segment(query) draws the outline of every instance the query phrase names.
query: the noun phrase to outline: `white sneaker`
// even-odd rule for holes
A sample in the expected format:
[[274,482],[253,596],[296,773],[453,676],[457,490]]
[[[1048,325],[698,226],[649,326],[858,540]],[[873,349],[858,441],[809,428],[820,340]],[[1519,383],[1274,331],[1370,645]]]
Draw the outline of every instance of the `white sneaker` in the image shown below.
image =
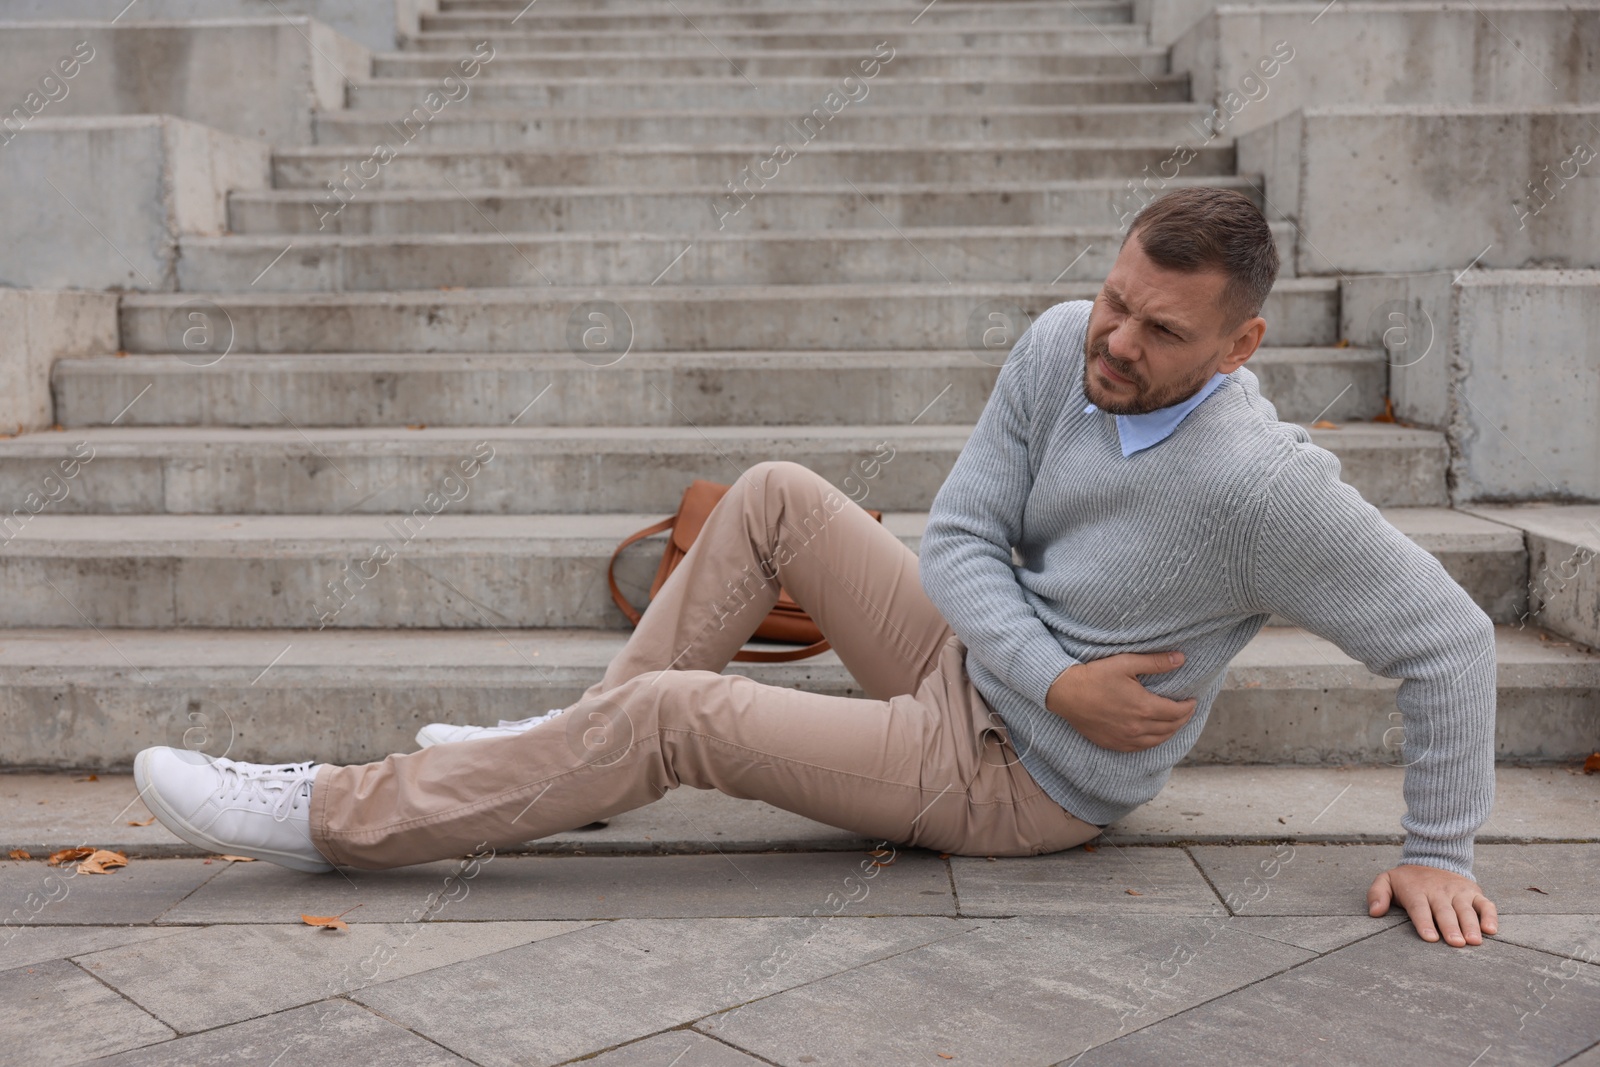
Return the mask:
[[501,719],[496,727],[460,726],[443,723],[430,723],[421,728],[416,735],[416,743],[423,748],[438,744],[495,737],[514,736],[564,713],[565,709],[553,709],[544,714],[514,721]]
[[140,796],[164,826],[179,837],[206,851],[250,856],[301,871],[320,873],[334,868],[313,846],[309,826],[310,799],[315,773],[312,762],[275,765],[262,765],[211,757],[186,749],[151,747],[137,754],[133,773]]

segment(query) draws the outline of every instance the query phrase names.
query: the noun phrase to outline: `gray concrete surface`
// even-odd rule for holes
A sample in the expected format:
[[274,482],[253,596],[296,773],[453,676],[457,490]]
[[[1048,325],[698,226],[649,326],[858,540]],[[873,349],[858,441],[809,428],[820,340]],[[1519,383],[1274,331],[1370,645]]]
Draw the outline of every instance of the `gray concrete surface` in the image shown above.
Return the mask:
[[[5,753],[7,767],[127,768],[138,750],[151,744],[188,745],[210,753],[262,761],[306,759],[363,762],[412,748],[415,731],[430,721],[491,723],[568,705],[598,678],[623,641],[623,631],[506,631],[491,612],[516,607],[492,597],[495,584],[431,559],[425,576],[447,593],[449,630],[389,630],[331,626],[325,630],[190,630],[180,635],[147,630],[13,630],[0,645],[0,691],[7,699],[0,719],[12,740]],[[1394,703],[1395,681],[1376,677],[1325,641],[1292,627],[1269,626],[1235,660],[1189,762],[1199,764],[1366,762],[1399,766],[1405,725]],[[1497,752],[1502,760],[1578,760],[1594,749],[1600,656],[1530,626],[1500,628],[1497,639],[1498,699]],[[858,698],[863,692],[832,653],[791,664],[734,664],[731,669],[771,684]],[[247,610],[313,613],[317,603],[286,602]],[[397,613],[406,602],[389,594],[373,607],[396,605],[391,620],[416,622]],[[642,603],[648,568],[626,590]],[[262,566],[253,573],[281,579],[295,572]],[[204,582],[179,585],[198,599]],[[235,622],[253,619],[237,604]],[[484,603],[482,616],[462,594]]]
[[0,184],[30,210],[7,212],[0,222],[0,284],[18,287],[141,290],[172,290],[180,287],[181,234],[220,234],[227,230],[226,205],[230,190],[260,190],[268,186],[270,165],[267,144],[165,115],[35,119],[0,151]]
[[[1100,838],[1110,856],[1119,848],[1156,845],[1263,842],[1379,844],[1395,857],[1402,838],[1402,766],[1181,765],[1157,797],[1107,829]],[[604,828],[575,830],[524,844],[523,851],[574,856],[661,856],[852,851],[881,845],[757,801],[737,800],[716,792],[683,788],[648,806],[613,817]],[[149,819],[127,774],[102,773],[91,783],[83,772],[46,774],[0,774],[0,795],[9,813],[3,849],[24,848],[37,857],[83,841],[141,857],[204,856],[157,824],[133,825]],[[1600,840],[1600,776],[1582,774],[1580,759],[1557,765],[1496,767],[1496,806],[1478,836],[1480,845]],[[236,898],[208,892],[185,903],[214,918],[225,915]],[[397,921],[395,914],[372,912],[373,921]],[[626,894],[612,906],[629,906]],[[328,883],[342,893],[346,882]],[[1028,870],[1052,869],[1044,862]]]
[[[190,310],[209,301],[213,316],[231,332],[234,350],[264,354],[300,352],[571,352],[568,319],[581,303],[604,300],[622,309],[639,350],[897,350],[919,347],[945,349],[964,346],[973,314],[990,301],[1004,301],[1033,317],[1063,300],[1092,299],[1095,284],[994,283],[744,286],[610,286],[600,289],[562,286],[554,282],[537,288],[298,294],[262,293],[128,295],[121,304],[122,346],[131,353],[170,353],[178,349]],[[1263,314],[1273,323],[1267,341],[1280,347],[1336,344],[1338,283],[1327,279],[1281,279],[1268,297]],[[1073,258],[1063,252],[1062,269]]]
[[1545,105],[1594,102],[1600,94],[1595,56],[1600,44],[1600,9],[1587,5],[1535,1],[1480,4],[1470,0],[1419,2],[1415,0],[1345,0],[1339,3],[1232,4],[1219,6],[1172,43],[1171,70],[1190,73],[1194,99],[1210,103],[1219,113],[1224,137],[1235,137],[1304,108],[1351,104]]
[[0,13],[7,21],[23,21],[164,22],[227,19],[282,19],[287,16],[309,16],[372,51],[395,49],[399,37],[418,32],[421,14],[437,11],[438,0],[144,0],[127,6],[98,0],[9,0]]
[[[51,290],[0,289],[0,433],[11,435],[48,429],[57,421],[50,384],[53,365],[64,357],[81,355],[86,352],[114,350],[118,337],[116,296],[112,294]],[[59,499],[62,470],[58,467],[55,481],[35,487],[35,495],[17,497],[7,512],[23,511],[24,515],[42,512],[52,499]],[[7,514],[13,524],[0,527],[8,541],[25,520],[14,514]]]
[[[1451,269],[1453,275],[1472,262],[1483,268],[1593,268],[1600,262],[1600,182],[1588,180],[1600,166],[1599,109],[1591,104],[1515,108],[1495,105],[1466,106],[1454,102],[1403,105],[1311,106],[1238,137],[1239,170],[1264,176],[1271,217],[1295,220],[1295,270],[1302,275],[1389,273]],[[1458,180],[1468,170],[1474,175],[1470,184]]]
[[1600,501],[1600,369],[1592,343],[1600,322],[1600,271],[1474,271],[1464,276],[1454,289],[1453,414],[1450,430],[1455,501],[1459,503],[1549,499],[1577,502]]
[[1521,505],[1473,508],[1474,514],[1523,530],[1529,546],[1528,597],[1522,618],[1527,624],[1547,628],[1588,647],[1600,646],[1600,582],[1597,578],[1596,556],[1600,556],[1600,506]]
[[[74,116],[168,114],[241,136],[281,144],[310,143],[314,111],[343,108],[347,83],[366,77],[370,63],[369,50],[313,19],[272,14],[269,18],[172,21],[2,21],[6,11],[0,8],[0,95],[8,114],[20,103],[29,121]],[[76,75],[59,89],[40,89],[41,78],[58,77],[58,62],[74,57],[80,60]],[[45,104],[36,110],[27,97],[44,91]]]
[[[635,426],[673,426],[684,418],[699,426],[834,426],[934,422],[969,425],[977,420],[999,368],[971,351],[710,353],[632,353],[612,367],[592,367],[565,354],[485,355],[439,354],[233,355],[200,368],[163,355],[77,358],[59,361],[53,379],[58,413],[68,426],[172,426],[315,427],[480,426],[502,423],[532,426],[592,426],[607,418]],[[1382,413],[1385,360],[1372,348],[1259,349],[1248,365],[1282,420],[1306,422],[1321,417],[1341,422]],[[792,398],[801,392],[819,398],[814,410],[797,411]],[[526,412],[523,397],[541,397]]]

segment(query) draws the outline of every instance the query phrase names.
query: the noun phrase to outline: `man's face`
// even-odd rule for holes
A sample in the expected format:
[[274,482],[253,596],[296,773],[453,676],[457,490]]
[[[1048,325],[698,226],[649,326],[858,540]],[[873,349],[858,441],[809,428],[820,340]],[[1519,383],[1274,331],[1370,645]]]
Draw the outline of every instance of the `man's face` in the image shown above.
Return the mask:
[[1257,316],[1236,325],[1228,323],[1220,302],[1227,278],[1222,272],[1185,273],[1164,268],[1147,258],[1136,234],[1127,240],[1093,305],[1085,345],[1084,389],[1088,400],[1107,413],[1127,415],[1139,414],[1176,404],[1195,394],[1216,372],[1228,373],[1244,363],[1255,350],[1265,329],[1265,320]]

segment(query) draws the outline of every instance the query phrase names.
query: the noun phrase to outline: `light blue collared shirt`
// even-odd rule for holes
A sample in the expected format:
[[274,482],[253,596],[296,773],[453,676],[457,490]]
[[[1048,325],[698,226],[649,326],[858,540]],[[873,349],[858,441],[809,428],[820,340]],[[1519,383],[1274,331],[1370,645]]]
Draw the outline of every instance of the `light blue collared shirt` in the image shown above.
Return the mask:
[[[1124,457],[1161,442],[1172,433],[1187,415],[1222,384],[1230,376],[1220,372],[1215,374],[1201,389],[1188,399],[1173,405],[1142,414],[1115,416],[1122,450]],[[1095,404],[1089,403],[1084,410],[1085,415],[1099,409]]]

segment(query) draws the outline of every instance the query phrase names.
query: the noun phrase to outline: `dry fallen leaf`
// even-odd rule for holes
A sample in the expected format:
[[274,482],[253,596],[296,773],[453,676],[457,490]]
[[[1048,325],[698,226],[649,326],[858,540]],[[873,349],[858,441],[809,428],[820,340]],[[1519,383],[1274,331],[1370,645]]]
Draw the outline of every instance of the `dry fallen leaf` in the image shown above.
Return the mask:
[[348,930],[348,925],[341,917],[362,906],[359,904],[335,916],[321,917],[302,914],[302,921],[308,925],[325,929]]
[[88,847],[75,847],[61,850],[51,854],[47,861],[49,866],[60,866],[90,857],[96,850]]
[[955,1057],[951,1054],[947,1054],[941,1052],[937,1054],[939,1058],[947,1060],[953,1060]]
[[26,849],[11,849],[8,855],[10,860],[27,860],[31,859],[31,855]]
[[426,424],[407,424],[406,429],[414,431],[418,431],[426,429]]
[[127,866],[127,860],[125,854],[104,850],[95,850],[90,856],[82,860],[77,866],[77,874],[108,874],[110,870]]
[[1371,421],[1377,423],[1386,423],[1393,424],[1397,423],[1393,413],[1392,397],[1385,397],[1385,409],[1383,413],[1373,417]]
[[1129,895],[1144,895],[1139,891],[1134,889],[1128,888],[1130,889],[1125,889],[1125,893]]
[[99,781],[97,774],[92,773],[85,778],[74,779],[78,782],[95,782]]
[[1342,339],[1333,347],[1340,348],[1348,348],[1351,344],[1350,340],[1346,338],[1347,339]]
[[134,827],[141,827],[148,826],[155,822],[155,816],[153,815],[143,820],[128,820],[126,825]]
[[1097,851],[1097,846],[1086,844],[1082,846],[1084,851],[1092,853]]
[[1549,895],[1546,891],[1534,886],[1530,886],[1525,889],[1544,895]]
[[1584,773],[1587,774],[1600,772],[1600,752],[1595,752],[1585,759],[1583,766]]
[[234,862],[256,862],[255,858],[229,854],[221,854],[215,857],[217,859]]
[[1320,419],[1312,424],[1312,428],[1323,429],[1336,429],[1340,428],[1338,424],[1324,419]]

